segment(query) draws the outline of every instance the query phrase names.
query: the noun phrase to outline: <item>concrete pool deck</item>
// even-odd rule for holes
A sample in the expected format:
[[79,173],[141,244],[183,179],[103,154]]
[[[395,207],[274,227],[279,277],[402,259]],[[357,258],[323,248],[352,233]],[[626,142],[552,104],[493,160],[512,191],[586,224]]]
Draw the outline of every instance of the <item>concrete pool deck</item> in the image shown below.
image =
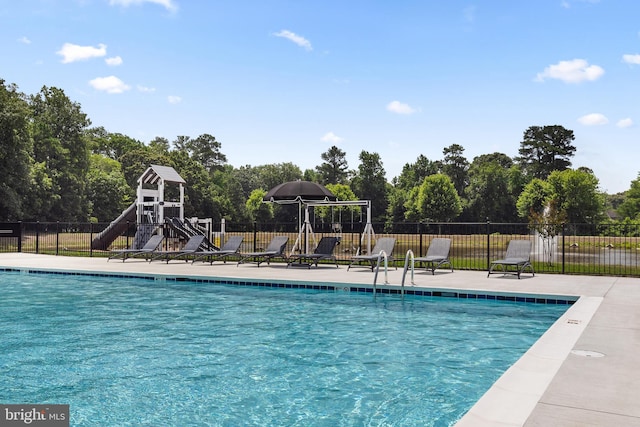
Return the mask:
[[[405,280],[405,289],[425,288],[488,294],[514,295],[513,294],[581,297],[487,392],[455,426],[461,427],[507,426],[640,426],[640,279],[602,276],[525,275],[519,280],[513,276],[493,275],[487,279],[486,272],[438,270],[435,275],[417,269],[414,276],[415,286],[410,286],[410,274]],[[372,285],[374,275],[368,268],[353,268],[348,272],[346,266],[322,265],[318,268],[286,268],[286,264],[274,263],[258,267],[254,264],[216,263],[212,266],[207,263],[189,264],[175,260],[168,264],[160,261],[149,263],[141,259],[130,259],[125,262],[100,258],[85,258],[17,253],[1,253],[0,268],[160,275],[191,278],[229,278],[268,281],[278,280],[340,284]],[[402,269],[392,269],[388,271],[388,286],[398,286],[402,279]],[[380,270],[377,287],[384,287],[385,273]]]

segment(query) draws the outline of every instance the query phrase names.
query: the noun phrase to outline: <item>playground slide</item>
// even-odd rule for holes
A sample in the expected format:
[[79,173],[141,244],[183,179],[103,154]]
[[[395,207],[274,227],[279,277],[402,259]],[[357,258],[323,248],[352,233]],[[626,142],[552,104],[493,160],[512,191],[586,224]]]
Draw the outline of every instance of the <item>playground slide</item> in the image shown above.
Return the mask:
[[107,250],[109,246],[115,239],[126,231],[129,223],[136,221],[136,203],[134,202],[117,218],[106,228],[101,232],[92,240],[91,247],[94,250]]
[[[187,221],[182,221],[178,218],[171,218],[166,221],[170,226],[176,233],[182,237],[187,240],[195,235],[204,235],[204,233],[197,229],[191,224]],[[202,249],[207,250],[219,250],[219,248],[211,243],[206,237],[202,245]]]

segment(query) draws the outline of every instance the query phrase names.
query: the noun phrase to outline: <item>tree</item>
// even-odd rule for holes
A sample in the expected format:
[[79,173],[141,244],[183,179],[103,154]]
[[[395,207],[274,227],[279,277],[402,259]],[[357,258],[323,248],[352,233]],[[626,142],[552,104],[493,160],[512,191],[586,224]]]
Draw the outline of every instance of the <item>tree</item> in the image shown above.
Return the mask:
[[530,218],[535,215],[542,215],[552,196],[552,189],[548,182],[539,178],[535,178],[527,184],[518,198],[516,205],[518,213],[521,218]]
[[246,207],[253,221],[262,222],[268,222],[273,220],[274,215],[272,203],[264,203],[262,198],[266,195],[267,191],[260,189],[254,189],[246,202]]
[[483,154],[475,157],[472,162],[469,169],[470,174],[474,172],[474,169],[480,168],[487,164],[496,164],[504,169],[508,169],[512,167],[514,163],[513,159],[507,155],[503,153],[497,152],[487,154]]
[[28,126],[29,106],[25,99],[24,95],[18,92],[17,86],[13,85],[6,86],[4,80],[0,79],[0,221],[15,220],[22,219],[23,211],[23,197],[25,189],[29,189],[30,161],[31,141],[29,137]]
[[243,189],[236,174],[237,170],[232,166],[227,164],[220,170],[213,173],[212,180],[212,185],[216,188],[214,200],[220,210],[221,218],[238,223],[249,222],[250,220],[246,207],[246,201],[251,193],[244,195]]
[[257,173],[257,178],[260,188],[265,188],[267,191],[272,188],[280,184],[291,181],[294,181],[302,178],[302,172],[300,168],[291,162],[285,162],[285,163],[262,165],[255,168]]
[[98,154],[92,154],[90,158],[90,167],[87,176],[87,190],[92,209],[91,216],[96,222],[106,222],[114,220],[135,198],[135,193],[128,185],[122,172],[120,163],[108,157]]
[[462,209],[461,201],[451,180],[447,175],[441,174],[435,174],[425,178],[423,182],[419,187],[416,194],[415,190],[411,192],[410,198],[413,198],[413,204],[418,212],[420,221],[440,222],[453,220],[461,213]]
[[151,164],[160,165],[170,165],[169,152],[163,153],[156,149],[154,149],[149,146],[143,146],[140,148],[134,149],[125,153],[120,157],[120,161],[123,173],[128,184],[133,189],[137,188],[137,180],[142,174]]
[[[333,207],[325,206],[314,207],[316,216],[320,217],[321,220],[328,223],[341,222],[341,217],[346,216],[350,217],[360,210],[360,206],[337,206]],[[334,194],[339,201],[353,201],[358,199],[349,186],[345,184],[327,184],[326,188]]]
[[577,149],[572,144],[575,138],[573,131],[558,125],[552,126],[531,126],[524,133],[523,141],[520,143],[519,156],[515,159],[521,166],[525,174],[531,177],[536,178],[545,179],[552,171],[560,171],[568,169],[571,165],[571,159]]
[[390,190],[388,193],[387,222],[389,225],[407,220],[407,209],[406,205],[407,203],[409,190],[404,189],[396,186],[391,186]]
[[465,213],[468,218],[475,221],[483,221],[488,218],[494,222],[505,222],[512,221],[516,215],[515,203],[515,199],[510,191],[509,180],[509,170],[502,167],[497,163],[487,163],[473,168],[473,173],[469,173],[470,181],[465,193],[468,201],[468,205]]
[[[167,165],[173,167],[187,183],[184,188],[184,215],[187,217],[198,217],[211,218],[217,221],[221,219],[220,207],[215,203],[215,188],[212,184],[211,177],[208,171],[197,160],[190,157],[186,151],[174,150],[169,153],[168,157],[170,161]],[[176,192],[180,187],[172,186],[165,189],[167,197],[174,197],[176,200],[180,195]]]
[[516,200],[522,189],[515,177],[519,176],[511,158],[501,152],[476,156],[468,169],[469,184],[465,191],[467,203],[462,216],[465,220],[478,221],[483,221],[488,218],[495,222],[502,221],[508,222],[517,220],[517,213],[515,205]]
[[[154,153],[158,155],[167,155],[170,151],[170,144],[167,138],[161,137],[157,137],[150,141],[147,147],[149,151]],[[185,138],[183,137],[178,137],[178,139]]]
[[215,139],[215,137],[209,134],[203,134],[193,140],[187,136],[179,136],[173,144],[176,150],[188,152],[189,157],[201,164],[209,173],[213,173],[215,170],[219,170],[226,164],[227,160],[226,156],[221,152],[221,143]]
[[594,223],[603,219],[605,204],[605,200],[602,194],[598,189],[599,182],[597,178],[591,173],[580,170],[573,170],[570,169],[562,171],[554,171],[549,175],[548,180],[550,184],[559,209],[566,217],[567,221],[574,223]]
[[360,163],[358,170],[352,181],[351,186],[359,200],[371,200],[372,221],[383,222],[387,207],[387,185],[384,168],[382,162],[378,153],[370,153],[364,150],[359,154]]
[[452,145],[443,149],[444,158],[442,162],[442,172],[450,177],[459,196],[462,196],[467,185],[469,177],[468,175],[469,163],[463,155],[464,149],[461,145],[453,144]]
[[53,194],[51,208],[38,214],[41,220],[68,220],[87,221],[90,208],[86,190],[86,177],[89,167],[89,144],[84,132],[91,122],[82,111],[80,105],[71,101],[61,89],[43,87],[39,93],[31,97],[33,149],[35,162],[44,164],[46,173],[51,179]]
[[413,210],[409,213],[407,206],[411,206],[410,200],[410,193],[412,189],[418,187],[424,180],[428,176],[438,173],[440,164],[430,160],[423,155],[419,155],[414,163],[408,163],[404,165],[400,175],[393,178],[392,182],[393,186],[388,193],[387,219],[388,223],[394,223],[406,220],[417,221],[419,217],[417,210]]
[[625,192],[623,201],[618,208],[618,213],[624,218],[635,219],[640,213],[640,172],[637,178],[631,181],[630,188]]
[[331,184],[343,184],[347,182],[348,176],[348,164],[346,158],[346,153],[334,145],[326,152],[321,154],[321,158],[325,161],[320,165],[316,167],[319,177],[319,182],[324,185]]
[[419,155],[414,163],[408,163],[404,165],[400,175],[398,177],[394,178],[392,182],[394,186],[405,190],[409,190],[414,187],[421,184],[427,176],[435,174],[439,172],[439,163],[432,161],[423,155]]
[[114,160],[119,161],[122,155],[132,150],[145,147],[143,143],[127,136],[117,133],[109,133],[102,127],[88,129],[85,133],[86,138],[87,136],[91,152],[97,154],[101,154]]
[[598,181],[596,177],[589,173],[579,170],[554,171],[550,174],[547,180],[535,179],[526,185],[517,202],[517,208],[520,216],[530,218],[542,215],[552,207],[557,211],[553,214],[572,223],[592,223],[602,219],[604,208],[604,197],[598,190]]

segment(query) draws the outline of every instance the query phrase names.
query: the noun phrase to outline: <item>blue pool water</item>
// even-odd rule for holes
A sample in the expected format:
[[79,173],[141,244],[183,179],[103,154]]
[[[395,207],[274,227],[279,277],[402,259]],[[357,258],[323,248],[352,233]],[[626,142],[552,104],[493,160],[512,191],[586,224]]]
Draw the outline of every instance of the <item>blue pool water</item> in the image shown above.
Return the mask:
[[229,426],[379,426],[404,425],[449,426],[455,423],[510,365],[514,363],[569,306],[420,297],[378,296],[363,294],[85,276],[4,273],[0,273],[2,339],[0,343],[0,403],[70,403],[71,425],[192,426],[200,425]]

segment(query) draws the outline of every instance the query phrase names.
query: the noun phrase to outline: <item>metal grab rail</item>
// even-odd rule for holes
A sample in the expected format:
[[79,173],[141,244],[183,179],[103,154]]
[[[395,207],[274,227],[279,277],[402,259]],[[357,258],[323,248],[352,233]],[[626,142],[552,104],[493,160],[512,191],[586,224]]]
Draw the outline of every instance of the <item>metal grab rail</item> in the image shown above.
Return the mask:
[[[402,288],[402,292],[404,293],[404,287],[406,275],[409,268],[410,268],[411,272],[411,285],[413,286],[415,285],[414,280],[414,254],[411,249],[409,249],[406,254],[405,258],[404,267],[401,284]],[[410,259],[410,263],[409,265],[409,261]]]
[[388,285],[389,284],[388,279],[388,257],[385,251],[383,250],[378,253],[376,268],[374,276],[373,285],[373,287],[374,297],[376,293],[376,284],[380,265],[381,259],[384,258],[384,268],[385,280],[384,284]]

